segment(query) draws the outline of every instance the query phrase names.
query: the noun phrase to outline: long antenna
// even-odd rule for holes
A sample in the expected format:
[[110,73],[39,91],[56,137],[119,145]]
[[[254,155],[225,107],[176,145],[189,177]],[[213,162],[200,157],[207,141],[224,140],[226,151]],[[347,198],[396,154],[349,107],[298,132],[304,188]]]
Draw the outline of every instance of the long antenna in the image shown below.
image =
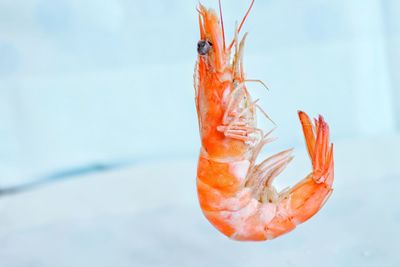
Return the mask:
[[239,27],[238,30],[239,33],[245,21],[251,10],[255,0],[252,0],[252,1],[249,8],[248,9],[243,19],[242,18],[242,22],[241,22]]
[[225,43],[225,39],[224,26],[222,14],[221,0],[218,0],[219,6],[220,18],[222,31],[223,41],[223,46],[224,52],[226,47]]
[[[244,23],[252,8],[255,0],[252,0],[252,1],[247,11],[238,28],[237,31],[239,33]],[[231,49],[235,41],[236,40],[232,40],[232,41],[229,47],[229,51]]]

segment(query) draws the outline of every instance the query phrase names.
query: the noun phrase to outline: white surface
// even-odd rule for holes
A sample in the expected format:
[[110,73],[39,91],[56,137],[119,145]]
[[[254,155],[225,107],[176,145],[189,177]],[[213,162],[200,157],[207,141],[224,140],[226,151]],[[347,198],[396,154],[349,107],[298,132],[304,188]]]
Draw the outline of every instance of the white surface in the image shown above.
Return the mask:
[[[229,240],[216,231],[203,217],[198,206],[195,185],[196,159],[146,163],[121,170],[80,177],[51,184],[23,193],[0,197],[0,266],[11,267],[38,266],[42,267],[65,266],[222,266],[373,266],[400,266],[399,244],[400,234],[400,191],[400,137],[386,137],[378,140],[372,139],[362,141],[336,143],[336,178],[333,195],[322,210],[314,217],[290,233],[275,240],[261,243],[243,243]],[[309,169],[309,164],[304,149],[297,149],[296,158],[291,167],[277,181],[280,187],[292,181],[304,177]]]

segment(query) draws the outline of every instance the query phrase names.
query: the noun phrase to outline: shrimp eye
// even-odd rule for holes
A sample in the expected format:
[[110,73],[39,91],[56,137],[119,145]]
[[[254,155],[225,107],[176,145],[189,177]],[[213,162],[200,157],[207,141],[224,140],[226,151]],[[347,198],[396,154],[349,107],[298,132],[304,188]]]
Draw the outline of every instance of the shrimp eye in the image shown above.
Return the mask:
[[212,45],[209,41],[205,40],[200,40],[197,44],[197,48],[198,54],[203,56],[208,54],[208,53],[210,50]]

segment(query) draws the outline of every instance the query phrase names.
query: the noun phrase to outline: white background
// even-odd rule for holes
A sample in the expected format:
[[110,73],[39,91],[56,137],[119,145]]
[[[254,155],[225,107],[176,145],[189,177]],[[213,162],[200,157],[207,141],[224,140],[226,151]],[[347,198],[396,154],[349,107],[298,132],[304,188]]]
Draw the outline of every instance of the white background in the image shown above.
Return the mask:
[[[20,185],[49,176],[101,166],[105,167],[158,159],[195,157],[199,149],[199,139],[194,105],[192,79],[198,36],[196,1],[171,0],[167,1],[153,1],[1,0],[0,5],[0,186],[4,188]],[[245,52],[245,66],[248,78],[262,79],[270,86],[269,92],[256,84],[248,85],[256,97],[260,97],[262,106],[279,126],[275,134],[280,139],[271,149],[303,145],[296,111],[301,108],[312,115],[323,114],[331,126],[333,141],[361,139],[370,136],[389,136],[400,129],[400,80],[399,76],[400,52],[400,2],[393,0],[373,0],[297,1],[283,0],[279,1],[257,1],[243,29],[250,32]],[[249,1],[222,1],[227,38],[232,38],[234,22],[240,20],[248,7]],[[204,4],[217,8],[217,1],[207,0]]]

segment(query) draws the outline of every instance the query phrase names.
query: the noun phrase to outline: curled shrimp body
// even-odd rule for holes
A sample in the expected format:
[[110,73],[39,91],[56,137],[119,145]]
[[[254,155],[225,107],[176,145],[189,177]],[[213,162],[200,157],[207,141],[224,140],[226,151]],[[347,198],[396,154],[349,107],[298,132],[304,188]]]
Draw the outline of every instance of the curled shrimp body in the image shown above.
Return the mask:
[[200,205],[205,217],[222,233],[232,239],[253,241],[268,240],[275,238],[294,229],[299,224],[307,220],[320,210],[331,193],[334,176],[333,146],[329,140],[329,128],[322,116],[312,122],[304,112],[299,111],[298,114],[302,127],[308,152],[312,163],[312,171],[302,181],[290,188],[278,193],[272,184],[274,178],[280,174],[292,159],[291,150],[282,151],[256,164],[256,160],[263,146],[271,141],[270,132],[266,134],[257,127],[256,118],[257,102],[253,101],[246,87],[246,81],[243,68],[243,49],[247,34],[239,42],[238,37],[241,27],[251,8],[253,1],[242,22],[235,30],[235,37],[230,45],[226,47],[222,19],[220,20],[214,11],[206,8],[200,4],[198,8],[200,29],[200,40],[197,47],[198,53],[194,77],[195,97],[202,145],[199,158],[197,174],[197,188]]

